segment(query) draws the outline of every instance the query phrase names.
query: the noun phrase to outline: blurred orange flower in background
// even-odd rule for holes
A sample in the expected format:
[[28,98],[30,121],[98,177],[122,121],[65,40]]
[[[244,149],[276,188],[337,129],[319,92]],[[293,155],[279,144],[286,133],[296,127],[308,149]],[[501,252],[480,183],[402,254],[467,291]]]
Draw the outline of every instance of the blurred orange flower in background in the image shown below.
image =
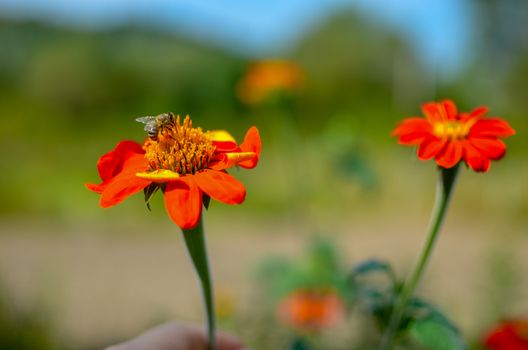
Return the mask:
[[305,79],[304,71],[294,62],[285,60],[267,60],[254,63],[249,67],[246,73],[239,82],[237,88],[237,94],[240,100],[248,104],[253,104],[262,102],[268,98],[273,94],[279,92],[292,92],[297,90],[303,86]]
[[331,289],[322,289],[318,290],[301,290],[295,291],[288,295],[279,305],[278,313],[281,320],[297,329],[311,331],[318,331],[334,325],[344,318],[345,308],[344,304],[339,296]]
[[227,173],[226,169],[237,165],[243,168],[253,168],[257,165],[261,150],[261,140],[256,127],[250,127],[242,144],[238,145],[233,137],[225,130],[203,132],[201,128],[193,128],[192,122],[188,116],[180,124],[180,117],[168,113],[156,117],[145,129],[149,131],[149,136],[142,145],[133,141],[123,141],[118,143],[114,150],[107,153],[100,158],[97,165],[102,182],[98,184],[86,184],[89,189],[101,195],[100,205],[105,208],[118,204],[131,195],[145,189],[145,200],[160,188],[164,193],[166,210],[173,221],[183,229],[190,229],[197,226],[201,213],[204,195],[227,204],[239,204],[244,201],[246,193],[244,185]]
[[469,167],[478,172],[484,172],[489,171],[491,160],[500,160],[506,152],[506,146],[500,138],[506,138],[516,133],[507,122],[499,118],[485,118],[488,108],[484,107],[475,108],[471,113],[459,113],[454,103],[448,99],[439,103],[433,102],[427,103],[422,106],[422,111],[426,118],[416,117],[404,119],[392,133],[393,136],[398,136],[400,144],[414,146],[418,146],[418,159],[427,160],[434,158],[439,166],[446,168],[451,168],[463,160]]
[[485,337],[484,343],[487,348],[491,350],[528,350],[528,319],[518,319],[516,320],[508,320],[500,324],[488,333]]

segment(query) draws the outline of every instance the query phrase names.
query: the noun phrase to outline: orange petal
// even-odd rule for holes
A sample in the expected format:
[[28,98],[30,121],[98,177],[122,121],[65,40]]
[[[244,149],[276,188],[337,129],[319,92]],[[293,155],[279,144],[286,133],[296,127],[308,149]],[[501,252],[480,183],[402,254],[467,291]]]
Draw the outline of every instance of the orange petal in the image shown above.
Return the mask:
[[252,152],[230,152],[228,153],[224,153],[220,155],[217,155],[216,160],[210,164],[209,163],[209,168],[216,170],[222,170],[227,169],[236,165],[239,165],[244,162],[252,161],[257,162],[258,160],[256,153]]
[[140,191],[152,183],[152,181],[143,179],[137,177],[136,173],[140,166],[143,168],[143,164],[137,164],[141,159],[144,163],[144,158],[141,154],[139,159],[130,158],[125,164],[130,166],[113,178],[106,184],[105,183],[101,194],[100,205],[105,208],[112,206],[121,202],[128,197]]
[[104,183],[100,184],[92,184],[89,183],[85,184],[86,188],[90,190],[99,194],[101,194],[106,186]]
[[503,141],[498,139],[478,138],[472,138],[468,140],[482,155],[488,158],[495,160],[499,160],[505,155],[506,151],[506,146]]
[[245,198],[246,192],[244,185],[233,177],[225,172],[210,170],[204,170],[206,171],[199,172],[193,175],[193,181],[198,185],[200,189],[214,199],[227,204],[239,204],[243,202]]
[[114,176],[121,171],[124,162],[128,156],[135,154],[144,154],[144,150],[142,149],[141,145],[133,141],[123,141],[119,142],[113,150],[103,155],[98,161],[97,166],[100,177],[103,181],[108,179]]
[[257,165],[261,152],[262,144],[258,129],[253,125],[247,132],[243,142],[240,146],[241,152],[251,152],[255,153],[256,157],[249,158],[246,160],[241,161],[236,164],[242,167],[249,169],[253,168]]
[[121,202],[130,196],[142,190],[146,187],[152,183],[149,181],[137,178],[134,174],[120,174],[102,191],[101,196],[100,203],[101,207],[105,208],[110,207],[117,204]]
[[515,134],[515,130],[505,121],[501,119],[497,118],[489,118],[487,119],[482,119],[477,121],[472,127],[469,134],[469,137],[487,137],[491,136],[494,137],[508,137]]
[[441,109],[438,103],[434,102],[429,102],[422,105],[422,111],[425,116],[430,123],[433,124],[437,122],[441,122],[445,121],[443,115],[440,110]]
[[445,100],[441,102],[442,107],[445,112],[445,117],[446,115],[447,120],[453,120],[457,119],[457,108],[453,101],[449,100]]
[[407,118],[402,121],[398,126],[390,135],[399,136],[399,143],[406,145],[416,145],[422,143],[426,138],[432,134],[432,128],[430,123],[426,119],[420,118]]
[[214,155],[214,158],[211,163],[207,166],[211,169],[216,170],[223,170],[228,168],[234,164],[229,165],[229,161],[228,157],[226,153],[219,153]]
[[437,164],[442,167],[446,168],[450,168],[454,166],[461,160],[463,152],[462,143],[459,141],[451,141],[447,143],[447,144],[443,152],[437,155],[436,160]]
[[234,151],[237,147],[236,141],[231,134],[224,130],[214,130],[209,132],[209,136],[212,140],[214,145],[216,146],[216,150],[220,152],[225,152]]
[[175,181],[167,183],[164,199],[165,199],[165,207],[170,217],[181,229],[186,230],[196,227],[200,218],[202,207],[202,193],[198,187],[189,176],[184,176],[181,181]]
[[470,120],[475,122],[483,117],[487,114],[488,110],[488,108],[484,106],[482,106],[474,109],[471,113],[467,114],[464,114],[461,119],[461,121],[465,123],[465,122],[470,121]]
[[132,153],[127,155],[127,158],[119,160],[122,164],[113,171],[117,171],[118,168],[119,171],[99,184],[86,184],[87,188],[97,193],[102,194],[109,185],[118,177],[124,174],[127,176],[131,174],[135,174],[135,172],[139,172],[147,169],[148,167],[143,154]]
[[463,157],[467,165],[475,171],[478,172],[487,172],[490,167],[490,160],[486,157],[468,141],[464,139],[463,144]]
[[444,148],[447,142],[447,141],[435,138],[431,138],[421,143],[418,149],[417,155],[420,160],[428,160],[438,155]]

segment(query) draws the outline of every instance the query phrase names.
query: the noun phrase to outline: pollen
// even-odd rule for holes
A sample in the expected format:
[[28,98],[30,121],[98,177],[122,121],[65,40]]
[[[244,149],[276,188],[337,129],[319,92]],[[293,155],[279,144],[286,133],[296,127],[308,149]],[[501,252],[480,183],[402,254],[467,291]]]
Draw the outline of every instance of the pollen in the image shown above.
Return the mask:
[[435,123],[433,133],[438,137],[443,139],[454,140],[462,140],[466,138],[468,134],[471,127],[470,123],[462,123],[458,121],[448,121],[450,122]]
[[209,135],[200,128],[193,128],[192,121],[189,116],[185,117],[181,124],[180,115],[160,127],[156,137],[149,137],[144,144],[145,156],[151,171],[159,173],[160,170],[167,170],[182,175],[195,173],[206,168],[213,158],[215,147]]

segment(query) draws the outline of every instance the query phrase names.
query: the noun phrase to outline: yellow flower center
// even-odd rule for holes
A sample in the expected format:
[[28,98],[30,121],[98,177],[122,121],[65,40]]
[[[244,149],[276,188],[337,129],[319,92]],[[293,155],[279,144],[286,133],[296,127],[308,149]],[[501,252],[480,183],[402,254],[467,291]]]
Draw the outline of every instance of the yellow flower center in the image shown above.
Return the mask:
[[471,127],[471,123],[462,123],[458,121],[448,121],[450,122],[436,123],[434,125],[434,129],[433,131],[436,136],[443,139],[454,140],[461,140],[466,138],[468,134]]
[[149,137],[144,144],[145,156],[151,171],[148,177],[147,173],[137,174],[141,177],[151,178],[153,180],[165,180],[171,178],[178,177],[178,175],[193,174],[207,167],[213,156],[215,148],[208,132],[203,132],[201,128],[193,128],[191,119],[187,115],[181,124],[180,121],[180,116],[175,117],[171,114],[171,118],[166,119],[164,122],[157,126],[157,135]]

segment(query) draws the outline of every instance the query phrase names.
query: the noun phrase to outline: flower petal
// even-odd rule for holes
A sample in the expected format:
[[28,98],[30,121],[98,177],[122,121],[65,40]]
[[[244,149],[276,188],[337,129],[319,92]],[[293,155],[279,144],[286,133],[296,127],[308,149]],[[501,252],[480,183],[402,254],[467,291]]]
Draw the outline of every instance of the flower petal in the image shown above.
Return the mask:
[[141,145],[133,141],[123,141],[119,142],[113,150],[103,155],[99,160],[97,164],[98,171],[101,179],[104,181],[114,176],[121,171],[122,166],[127,157],[134,154],[144,154],[144,150],[142,149]]
[[199,188],[192,180],[190,176],[184,176],[181,181],[168,182],[165,191],[165,207],[171,219],[183,230],[190,229],[196,227],[200,218],[202,209],[202,194]]
[[473,145],[470,141],[464,139],[463,144],[463,157],[467,165],[475,171],[478,172],[488,172],[491,163],[489,159],[485,156],[476,148]]
[[477,121],[472,127],[469,134],[469,138],[474,137],[490,137],[488,136],[497,137],[508,137],[515,134],[515,130],[505,121],[501,119],[497,118],[489,118],[483,119]]
[[85,184],[86,188],[90,190],[99,194],[101,194],[103,191],[107,184],[107,183],[105,184],[104,182],[100,184],[95,184],[87,183]]
[[437,122],[441,122],[445,121],[443,115],[440,110],[440,106],[439,103],[433,102],[429,102],[422,105],[422,111],[425,116],[430,123],[433,124]]
[[209,132],[209,137],[212,139],[213,143],[216,147],[216,151],[223,152],[227,152],[236,150],[237,146],[236,141],[230,133],[224,130],[214,130]]
[[230,152],[226,153],[222,153],[217,155],[215,160],[209,164],[209,168],[216,170],[224,170],[234,166],[239,165],[244,162],[253,161],[258,161],[258,157],[256,153],[252,152]]
[[459,141],[451,141],[447,143],[447,144],[443,152],[436,156],[436,160],[437,164],[442,167],[446,168],[450,168],[454,166],[461,160],[463,153],[462,143]]
[[420,118],[407,118],[402,121],[398,126],[391,134],[391,135],[399,137],[399,143],[406,145],[416,145],[422,143],[426,138],[432,134],[432,128],[430,123],[426,119]]
[[257,164],[261,153],[262,144],[258,129],[254,126],[248,130],[246,134],[243,142],[240,146],[241,152],[251,152],[255,153],[255,156],[240,162],[236,165],[238,165],[244,168],[250,169],[254,168]]
[[495,160],[499,160],[505,155],[506,151],[506,146],[503,141],[498,139],[480,138],[471,138],[469,140],[474,147],[482,153],[486,157]]
[[239,204],[243,202],[246,195],[246,191],[244,185],[233,177],[225,172],[222,171],[207,170],[199,172],[193,175],[193,181],[197,184],[200,189],[214,199],[227,204]]
[[262,146],[257,127],[251,127],[246,134],[244,141],[236,151],[232,152],[216,152],[213,161],[209,164],[209,168],[216,170],[223,170],[231,167],[235,165],[250,169],[255,167],[258,162]]
[[157,183],[162,183],[179,180],[180,178],[180,174],[170,170],[166,169],[158,169],[158,170],[143,172],[136,173],[136,177],[137,176],[144,179],[150,180]]
[[452,100],[445,100],[441,102],[441,105],[445,113],[447,120],[453,120],[457,119],[458,112],[456,106]]
[[100,205],[105,208],[112,206],[121,202],[128,197],[140,191],[152,183],[152,181],[143,179],[136,176],[136,173],[145,170],[147,166],[143,155],[138,154],[128,158],[126,162],[123,165],[123,170],[118,174],[107,182],[102,184],[103,188],[101,194]]
[[463,123],[467,122],[471,120],[471,121],[475,122],[483,117],[487,114],[488,110],[488,108],[484,106],[482,106],[474,109],[471,113],[467,114],[467,113],[462,114],[461,121]]
[[457,117],[457,110],[456,106],[453,101],[449,100],[445,100],[439,103],[433,102],[426,103],[422,105],[422,112],[426,117],[428,121],[432,124],[439,122],[446,122],[450,120],[455,120]]
[[443,150],[447,142],[448,141],[436,138],[431,138],[421,143],[418,149],[417,155],[420,160],[428,160],[436,156]]

